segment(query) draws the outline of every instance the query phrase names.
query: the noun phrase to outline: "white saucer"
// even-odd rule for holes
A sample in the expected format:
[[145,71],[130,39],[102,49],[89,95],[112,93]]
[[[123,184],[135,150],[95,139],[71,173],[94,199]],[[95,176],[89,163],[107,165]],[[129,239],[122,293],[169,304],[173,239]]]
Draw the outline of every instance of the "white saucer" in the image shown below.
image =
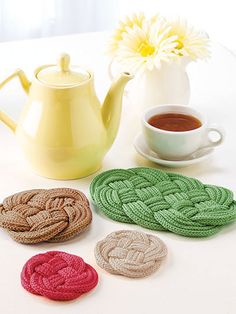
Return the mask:
[[175,161],[162,159],[158,156],[158,154],[154,152],[150,149],[146,143],[146,142],[142,133],[141,133],[136,136],[136,137],[134,141],[134,146],[137,152],[144,157],[149,160],[158,164],[168,167],[176,168],[189,166],[200,162],[206,159],[213,153],[214,149],[215,148],[207,148],[203,150],[202,150],[198,153],[196,153],[194,157],[189,157],[189,159]]

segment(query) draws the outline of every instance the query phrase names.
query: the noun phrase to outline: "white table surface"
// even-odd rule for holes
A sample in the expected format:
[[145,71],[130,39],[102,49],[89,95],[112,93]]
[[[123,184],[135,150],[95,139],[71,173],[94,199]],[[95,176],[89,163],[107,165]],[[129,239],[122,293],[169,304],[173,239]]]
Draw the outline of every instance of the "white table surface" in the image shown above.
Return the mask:
[[[169,252],[168,258],[160,271],[145,279],[129,279],[109,274],[99,268],[96,264],[93,252],[96,242],[115,230],[126,229],[145,230],[140,227],[118,223],[104,217],[94,210],[92,226],[88,231],[68,242],[51,244],[43,243],[36,245],[22,245],[13,241],[4,230],[0,230],[0,313],[5,314],[40,314],[72,314],[111,314],[129,313],[142,314],[151,313],[170,314],[174,313],[183,314],[236,314],[236,224],[228,226],[215,236],[205,239],[194,239],[182,237],[171,233],[146,231],[160,236],[168,246]],[[194,166],[174,170],[177,172],[194,177],[208,183],[225,186],[236,192],[236,57],[218,44],[213,44],[212,58],[208,63],[202,62],[191,64],[188,70],[191,82],[192,92],[191,105],[208,115],[211,120],[221,124],[226,128],[227,138],[223,146],[215,150],[214,156],[210,160]],[[72,62],[82,64],[94,70],[98,95],[102,100],[109,85],[107,73],[107,58],[103,55],[107,34],[93,33],[46,39],[4,43],[0,43],[0,81],[17,68],[23,68],[30,77],[35,67],[45,63],[53,63],[58,54],[65,51],[71,54]],[[60,250],[81,256],[97,270],[100,278],[98,287],[88,294],[74,301],[68,302],[57,302],[33,295],[25,291],[20,285],[20,272],[27,259],[36,254],[49,250]],[[55,181],[37,176],[26,163],[17,145],[14,135],[0,122],[0,200],[9,195],[24,189],[64,187],[78,188],[88,194],[88,187],[94,175],[80,180],[68,181]],[[132,145],[133,139],[138,130],[138,122],[132,114],[133,106],[124,100],[122,120],[118,136],[112,148],[105,158],[102,170],[113,168],[125,168],[139,166],[158,167],[137,155]],[[16,119],[26,98],[19,84],[16,80],[0,91],[0,107]]]

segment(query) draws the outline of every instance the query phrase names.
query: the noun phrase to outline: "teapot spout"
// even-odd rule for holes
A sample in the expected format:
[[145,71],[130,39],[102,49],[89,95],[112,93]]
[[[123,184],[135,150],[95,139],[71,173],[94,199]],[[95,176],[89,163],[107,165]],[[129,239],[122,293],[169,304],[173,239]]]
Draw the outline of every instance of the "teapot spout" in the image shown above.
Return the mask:
[[118,78],[114,80],[106,96],[101,110],[102,114],[102,117],[104,125],[107,130],[107,147],[110,148],[114,141],[118,130],[120,121],[122,104],[122,99],[124,91],[125,86],[129,80],[133,79],[133,75],[127,72],[124,72],[120,74]]

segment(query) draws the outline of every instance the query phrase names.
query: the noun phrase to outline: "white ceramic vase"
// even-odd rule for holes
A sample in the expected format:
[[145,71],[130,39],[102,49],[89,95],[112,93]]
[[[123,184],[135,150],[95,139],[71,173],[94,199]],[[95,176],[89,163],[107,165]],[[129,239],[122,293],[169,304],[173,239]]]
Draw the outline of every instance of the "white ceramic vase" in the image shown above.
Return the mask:
[[[130,104],[134,107],[136,112],[143,112],[146,108],[162,104],[179,104],[186,105],[189,103],[190,95],[190,85],[188,75],[186,71],[186,68],[191,59],[183,57],[177,61],[173,61],[170,63],[163,62],[160,69],[155,68],[152,70],[147,70],[141,73],[136,74],[134,79],[128,85],[126,91],[126,95],[128,98]],[[128,69],[121,68],[114,59],[109,66],[109,74],[111,79],[113,79],[115,74]]]
[[136,106],[142,111],[149,107],[162,104],[179,104],[186,105],[189,103],[190,95],[190,85],[188,75],[186,71],[186,67],[189,62],[186,58],[182,58],[179,62],[163,63],[160,69],[155,68],[152,70],[147,70],[141,74],[137,74],[135,78],[132,83],[128,87],[127,94],[130,102],[136,107]]

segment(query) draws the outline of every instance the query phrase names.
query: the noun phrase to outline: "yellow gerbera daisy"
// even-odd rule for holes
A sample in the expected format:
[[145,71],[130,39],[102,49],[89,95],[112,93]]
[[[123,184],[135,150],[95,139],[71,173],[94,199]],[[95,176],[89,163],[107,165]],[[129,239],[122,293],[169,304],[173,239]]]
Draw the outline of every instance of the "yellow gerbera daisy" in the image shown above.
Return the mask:
[[119,22],[119,24],[118,28],[114,31],[112,36],[108,44],[108,53],[113,54],[115,54],[117,49],[118,49],[120,41],[123,39],[123,35],[127,32],[128,29],[133,29],[135,25],[141,28],[142,28],[143,24],[146,19],[143,13],[137,13],[139,14],[134,14],[130,16],[126,16],[124,20]]
[[187,21],[179,19],[170,23],[172,28],[169,35],[177,36],[177,44],[174,50],[175,54],[179,56],[184,56],[189,57],[194,60],[199,59],[197,58],[203,59],[209,57],[209,39],[206,34],[202,32],[197,30],[193,27],[188,25]]
[[126,33],[123,34],[123,39],[119,42],[119,46],[116,52],[116,60],[128,70],[134,73],[138,71],[147,69],[151,70],[155,67],[159,68],[162,61],[170,61],[174,54],[174,49],[177,44],[176,40],[178,36],[171,36],[170,34],[171,26],[162,18],[155,18],[157,19],[152,19],[143,23],[142,28],[136,25],[132,28],[127,29]]

